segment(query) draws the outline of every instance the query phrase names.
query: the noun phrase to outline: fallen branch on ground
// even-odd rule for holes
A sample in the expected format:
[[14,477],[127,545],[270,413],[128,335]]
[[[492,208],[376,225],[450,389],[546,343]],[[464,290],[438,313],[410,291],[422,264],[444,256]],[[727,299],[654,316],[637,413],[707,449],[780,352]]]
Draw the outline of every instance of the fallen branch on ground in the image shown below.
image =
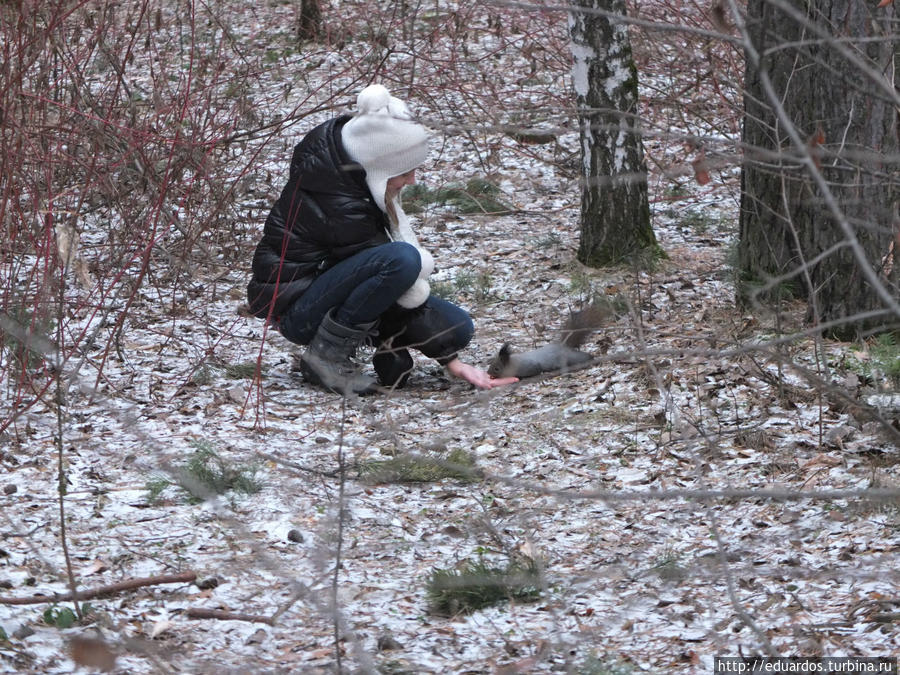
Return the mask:
[[187,618],[194,619],[206,619],[229,620],[252,622],[265,623],[271,626],[275,626],[275,620],[271,617],[230,612],[225,610],[219,610],[200,608],[188,608],[186,611]]
[[0,604],[13,605],[20,605],[61,602],[74,600],[76,597],[80,601],[106,596],[147,586],[172,583],[188,583],[196,580],[196,572],[188,571],[182,573],[130,579],[120,582],[92,589],[78,591],[77,594],[68,593],[64,594],[41,595],[24,598],[6,597],[0,597]]

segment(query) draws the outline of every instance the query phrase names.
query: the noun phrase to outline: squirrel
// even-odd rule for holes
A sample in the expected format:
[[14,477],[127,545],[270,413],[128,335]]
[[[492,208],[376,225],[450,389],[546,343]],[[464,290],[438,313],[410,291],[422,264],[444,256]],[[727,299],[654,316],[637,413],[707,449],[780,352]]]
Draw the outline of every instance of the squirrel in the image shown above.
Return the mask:
[[527,352],[519,353],[514,352],[509,343],[504,343],[497,354],[491,361],[488,368],[488,374],[492,377],[511,377],[526,378],[535,376],[545,372],[565,370],[592,360],[593,356],[577,349],[582,345],[589,334],[599,329],[613,313],[612,307],[595,301],[580,311],[571,313],[563,331],[561,340]]

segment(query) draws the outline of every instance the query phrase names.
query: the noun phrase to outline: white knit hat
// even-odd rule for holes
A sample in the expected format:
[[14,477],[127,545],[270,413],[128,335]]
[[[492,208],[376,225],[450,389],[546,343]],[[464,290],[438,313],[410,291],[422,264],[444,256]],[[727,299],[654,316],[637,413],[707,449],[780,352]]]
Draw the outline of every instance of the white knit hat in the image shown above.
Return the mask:
[[342,132],[343,145],[350,159],[362,166],[366,172],[366,181],[376,203],[381,210],[385,210],[384,200],[387,181],[392,177],[401,175],[419,166],[426,160],[428,153],[428,134],[424,127],[413,121],[411,113],[404,102],[392,96],[386,88],[378,83],[362,89],[357,100],[358,113],[344,125]]

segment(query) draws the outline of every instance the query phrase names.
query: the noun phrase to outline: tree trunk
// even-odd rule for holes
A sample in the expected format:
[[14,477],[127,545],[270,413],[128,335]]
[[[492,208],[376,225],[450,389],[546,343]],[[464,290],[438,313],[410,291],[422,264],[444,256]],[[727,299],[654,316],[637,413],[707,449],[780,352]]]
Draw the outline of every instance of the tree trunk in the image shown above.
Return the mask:
[[300,0],[299,6],[299,10],[296,23],[296,32],[297,36],[300,41],[316,41],[322,36],[320,0]]
[[[743,168],[738,261],[740,277],[738,295],[740,302],[771,301],[788,294],[808,299],[810,322],[842,324],[829,332],[843,338],[890,323],[891,317],[861,319],[855,315],[884,307],[839,222],[825,200],[827,195],[814,178],[818,170],[865,254],[867,264],[896,298],[897,267],[893,249],[898,223],[898,117],[893,99],[838,48],[851,51],[877,71],[892,79],[898,39],[891,32],[893,10],[862,0],[791,0],[789,5],[806,19],[801,21],[765,0],[749,0],[747,26],[753,51],[763,56],[757,64],[749,51],[747,59],[744,126],[745,160]],[[771,80],[776,98],[807,147],[798,147],[777,115],[772,98],[764,89],[763,73]],[[801,160],[806,152],[812,153],[814,171]]]
[[627,26],[591,10],[599,10],[625,15],[625,0],[574,0],[570,17],[570,31],[574,60],[573,73],[581,133],[583,186],[582,191],[581,234],[578,259],[589,266],[612,265],[646,257],[656,257],[660,253],[650,223],[646,168],[638,125],[638,77],[632,56]]

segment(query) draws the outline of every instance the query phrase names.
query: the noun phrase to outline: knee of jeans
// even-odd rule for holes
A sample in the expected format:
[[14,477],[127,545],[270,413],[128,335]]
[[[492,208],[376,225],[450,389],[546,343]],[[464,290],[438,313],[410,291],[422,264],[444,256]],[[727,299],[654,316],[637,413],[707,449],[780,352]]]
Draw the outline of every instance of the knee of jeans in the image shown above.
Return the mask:
[[453,325],[440,339],[435,352],[429,355],[436,359],[440,364],[445,365],[457,357],[459,352],[465,348],[474,336],[474,325],[471,319],[464,311]]
[[294,344],[303,345],[309,344],[317,327],[310,326],[308,322],[301,322],[299,326],[292,321],[290,315],[285,315],[278,324],[278,332],[286,339]]
[[404,282],[408,281],[408,285],[412,285],[418,277],[421,270],[421,257],[417,248],[413,245],[406,242],[392,242],[384,246],[389,247],[389,255],[397,278],[403,280]]
[[474,336],[474,324],[470,316],[464,312],[460,312],[460,315],[449,332],[447,341],[451,351],[459,351],[466,347]]

